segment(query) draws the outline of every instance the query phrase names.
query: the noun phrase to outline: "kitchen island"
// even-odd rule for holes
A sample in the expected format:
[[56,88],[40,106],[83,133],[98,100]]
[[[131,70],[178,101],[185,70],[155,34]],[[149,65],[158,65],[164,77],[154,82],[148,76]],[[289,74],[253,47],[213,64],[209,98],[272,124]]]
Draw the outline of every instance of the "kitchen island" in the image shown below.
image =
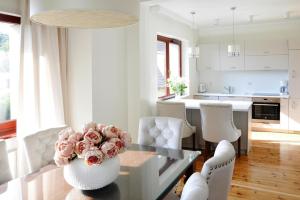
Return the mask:
[[[227,103],[232,104],[233,112],[233,120],[236,127],[242,131],[241,140],[241,154],[247,154],[251,147],[250,139],[251,133],[252,105],[252,101],[231,101],[209,100],[187,99],[172,99],[167,101],[178,102],[184,102],[186,107],[187,119],[190,124],[197,127],[196,132],[196,147],[199,149],[204,149],[204,141],[202,138],[201,120],[200,109],[200,103]],[[192,138],[187,138],[183,140],[183,147],[192,148]]]

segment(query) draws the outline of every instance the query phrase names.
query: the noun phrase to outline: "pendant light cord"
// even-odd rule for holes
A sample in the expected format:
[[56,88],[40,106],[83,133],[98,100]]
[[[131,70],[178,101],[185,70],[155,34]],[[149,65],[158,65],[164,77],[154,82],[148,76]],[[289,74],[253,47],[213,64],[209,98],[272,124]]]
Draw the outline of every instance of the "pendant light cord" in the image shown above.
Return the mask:
[[235,43],[235,11],[236,7],[233,7],[231,8],[232,12],[232,18],[233,22],[232,20],[233,25],[232,27],[233,35],[233,39],[232,37],[233,41],[233,45],[237,45]]

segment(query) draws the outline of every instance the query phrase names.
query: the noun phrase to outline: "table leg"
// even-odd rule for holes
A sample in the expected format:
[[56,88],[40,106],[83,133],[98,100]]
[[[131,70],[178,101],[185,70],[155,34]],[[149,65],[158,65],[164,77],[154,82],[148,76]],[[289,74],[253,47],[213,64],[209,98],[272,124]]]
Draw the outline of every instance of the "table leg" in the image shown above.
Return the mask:
[[186,170],[185,175],[184,183],[186,183],[186,182],[190,176],[194,173],[194,164],[193,164]]

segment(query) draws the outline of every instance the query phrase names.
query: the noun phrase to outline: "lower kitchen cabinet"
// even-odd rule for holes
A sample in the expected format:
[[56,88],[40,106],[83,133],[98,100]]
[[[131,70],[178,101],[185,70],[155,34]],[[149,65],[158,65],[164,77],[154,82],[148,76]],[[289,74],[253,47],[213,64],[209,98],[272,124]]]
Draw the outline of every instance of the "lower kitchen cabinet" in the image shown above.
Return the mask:
[[287,99],[281,98],[280,101],[280,129],[287,130],[289,129],[289,99]]
[[289,130],[292,131],[300,131],[300,99],[295,99],[291,98],[289,101]]

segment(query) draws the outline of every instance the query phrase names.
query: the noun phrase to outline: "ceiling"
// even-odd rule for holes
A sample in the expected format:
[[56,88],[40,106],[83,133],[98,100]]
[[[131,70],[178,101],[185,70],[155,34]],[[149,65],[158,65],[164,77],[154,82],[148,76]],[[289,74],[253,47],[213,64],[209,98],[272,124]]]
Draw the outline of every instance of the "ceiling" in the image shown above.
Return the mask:
[[[287,20],[300,19],[300,0],[154,0],[150,2],[153,5],[157,5],[163,10],[172,13],[172,17],[176,15],[182,21],[192,22],[192,15],[190,14],[191,10],[196,12],[196,22],[198,26],[202,27],[219,25],[221,26],[228,25],[232,24],[232,11],[229,9],[234,6],[237,7],[235,14],[235,19],[238,24],[256,23],[265,22],[273,22]],[[253,21],[250,20],[252,15]]]

